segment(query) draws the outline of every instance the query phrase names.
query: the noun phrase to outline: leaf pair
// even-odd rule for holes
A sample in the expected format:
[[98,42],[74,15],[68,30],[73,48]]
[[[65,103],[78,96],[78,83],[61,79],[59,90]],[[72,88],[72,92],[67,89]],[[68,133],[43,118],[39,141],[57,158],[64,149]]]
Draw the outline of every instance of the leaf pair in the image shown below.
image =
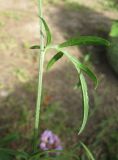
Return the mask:
[[48,69],[60,58],[64,55],[68,57],[68,58],[74,65],[79,75],[79,78],[82,92],[83,100],[83,108],[84,106],[83,111],[84,111],[83,114],[83,119],[81,127],[79,131],[79,134],[81,134],[84,129],[87,122],[89,109],[89,100],[88,95],[87,86],[84,76],[81,71],[81,70],[88,74],[88,75],[95,83],[97,86],[97,79],[95,75],[83,64],[77,59],[73,56],[68,53],[67,51],[59,49],[58,47],[57,49],[58,53],[50,60],[47,66]]
[[[102,38],[95,36],[80,36],[77,38],[71,38],[68,40],[58,45],[59,48],[63,48],[71,46],[75,46],[86,45],[103,45],[109,47],[107,46],[111,46],[110,45],[109,41],[106,40]],[[49,30],[50,29],[46,29],[47,35],[47,41],[46,46],[50,45],[51,43],[51,34]],[[31,49],[40,49],[40,46],[36,45],[34,46],[32,46]]]
[[[58,45],[59,48],[64,48],[69,46],[73,46],[86,45],[101,45],[108,46],[110,45],[109,41],[106,40],[100,37],[94,36],[81,36],[78,38],[71,38],[68,40]],[[40,18],[43,23],[46,33],[47,38],[46,43],[46,47],[50,45],[52,40],[52,37],[51,32],[46,22],[43,18],[40,17]],[[31,49],[40,49],[40,46],[36,45],[34,46],[32,46]]]

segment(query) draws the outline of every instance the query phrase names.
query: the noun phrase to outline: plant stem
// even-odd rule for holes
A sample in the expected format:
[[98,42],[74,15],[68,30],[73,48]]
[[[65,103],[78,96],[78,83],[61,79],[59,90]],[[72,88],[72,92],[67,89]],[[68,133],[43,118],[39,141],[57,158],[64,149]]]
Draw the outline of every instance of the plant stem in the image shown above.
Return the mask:
[[[37,142],[39,134],[39,130],[40,114],[41,103],[42,91],[42,86],[43,72],[44,56],[45,55],[44,46],[43,30],[43,26],[41,18],[40,21],[40,45],[39,60],[39,65],[38,80],[38,90],[37,97],[36,108],[35,119],[34,138],[34,152],[36,151],[37,147]],[[42,9],[42,0],[38,0],[38,3],[39,15],[42,19],[43,18]]]

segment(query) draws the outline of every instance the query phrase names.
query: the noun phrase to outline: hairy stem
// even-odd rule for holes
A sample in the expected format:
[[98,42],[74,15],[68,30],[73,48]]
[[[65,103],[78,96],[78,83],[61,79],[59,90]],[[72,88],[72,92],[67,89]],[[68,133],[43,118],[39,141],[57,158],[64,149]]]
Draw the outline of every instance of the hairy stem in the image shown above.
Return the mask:
[[[45,53],[44,48],[44,44],[43,29],[43,25],[41,19],[40,20],[40,45],[39,60],[39,65],[38,80],[38,90],[37,97],[36,108],[35,119],[34,138],[34,152],[36,151],[37,147],[37,142],[39,134],[39,130],[40,114],[41,103],[42,87],[43,71],[44,57]],[[39,15],[42,19],[43,18],[42,11],[42,0],[38,0],[38,3]]]

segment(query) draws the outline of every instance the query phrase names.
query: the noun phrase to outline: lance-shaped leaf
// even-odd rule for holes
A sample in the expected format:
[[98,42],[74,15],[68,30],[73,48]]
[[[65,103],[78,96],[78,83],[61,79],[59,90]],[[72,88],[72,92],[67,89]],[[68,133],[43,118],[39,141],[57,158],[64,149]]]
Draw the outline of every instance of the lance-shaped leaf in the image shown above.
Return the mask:
[[87,122],[89,109],[89,100],[88,96],[87,85],[84,77],[82,73],[81,74],[81,70],[85,71],[95,82],[97,85],[97,79],[91,71],[86,67],[77,60],[79,59],[75,59],[77,58],[71,55],[66,51],[59,48],[54,48],[59,52],[61,52],[69,58],[69,59],[74,65],[79,75],[81,86],[83,98],[83,108],[84,106],[83,110],[83,112],[84,110],[82,123],[79,133],[80,135],[84,129]]
[[98,84],[98,82],[97,78],[93,72],[86,66],[83,64],[78,60],[74,57],[74,60],[77,67],[82,70],[93,80],[95,84],[95,88],[97,88]]
[[82,93],[83,101],[83,118],[81,127],[78,134],[81,134],[85,127],[87,122],[89,109],[89,102],[88,93],[86,81],[83,74],[81,72],[80,74],[80,80]]
[[51,43],[52,37],[50,30],[45,20],[44,19],[40,17],[44,25],[46,33],[47,38],[46,47]]
[[55,62],[59,60],[63,55],[63,53],[62,52],[58,52],[57,54],[53,56],[51,60],[48,62],[47,66],[47,70],[49,70]]
[[83,64],[75,57],[70,54],[66,51],[58,48],[58,51],[60,51],[64,53],[64,55],[66,55],[69,59],[78,69],[79,70],[80,69],[86,73],[94,82],[95,84],[95,86],[97,89],[98,81],[94,73],[87,67]]
[[58,47],[62,48],[72,46],[76,46],[79,45],[77,46],[84,45],[100,45],[109,46],[110,44],[110,42],[105,39],[95,36],[81,36],[78,38],[72,38],[58,45]]
[[86,145],[81,142],[80,143],[86,152],[86,154],[89,160],[95,160],[95,159],[91,152]]
[[30,49],[40,49],[40,46],[38,45],[33,45],[35,46],[31,46]]
[[96,88],[98,84],[98,81],[94,73],[87,67],[83,64],[75,57],[69,54],[69,56],[70,58],[77,68],[82,70],[94,81]]
[[61,50],[62,53],[63,51],[63,55],[64,53],[75,66],[75,68],[76,68],[79,75],[81,86],[83,98],[83,104],[84,110],[83,108],[84,113],[83,111],[83,117],[82,124],[80,129],[79,134],[82,133],[82,132],[84,129],[87,122],[88,117],[89,105],[89,100],[88,96],[87,85],[84,77],[83,74],[82,74],[80,69],[83,68],[79,66],[81,65],[78,66],[75,62],[76,58],[74,60],[73,56],[71,56],[68,52],[64,51]]

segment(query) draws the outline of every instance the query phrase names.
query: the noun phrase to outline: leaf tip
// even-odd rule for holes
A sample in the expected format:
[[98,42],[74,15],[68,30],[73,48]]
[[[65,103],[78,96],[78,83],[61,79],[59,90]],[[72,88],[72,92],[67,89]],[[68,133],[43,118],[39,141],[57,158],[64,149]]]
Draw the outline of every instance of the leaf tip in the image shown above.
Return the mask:
[[98,88],[99,82],[97,78],[96,79],[95,88],[94,89],[96,90]]
[[78,133],[78,137],[83,131],[83,129],[80,129]]

